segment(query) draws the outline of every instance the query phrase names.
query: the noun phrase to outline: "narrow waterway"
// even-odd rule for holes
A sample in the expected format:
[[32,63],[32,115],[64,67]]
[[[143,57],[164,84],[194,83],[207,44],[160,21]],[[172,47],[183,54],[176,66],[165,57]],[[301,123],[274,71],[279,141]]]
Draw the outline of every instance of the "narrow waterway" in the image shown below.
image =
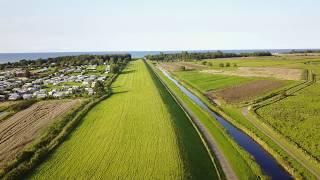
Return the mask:
[[202,108],[210,113],[227,131],[239,145],[255,158],[256,162],[258,163],[265,174],[270,177],[274,180],[283,180],[292,179],[289,173],[281,167],[273,157],[267,152],[256,142],[249,136],[234,126],[226,120],[219,115],[214,112],[209,108],[197,97],[187,89],[174,79],[164,70],[160,69],[166,77],[168,77],[178,88],[198,105]]

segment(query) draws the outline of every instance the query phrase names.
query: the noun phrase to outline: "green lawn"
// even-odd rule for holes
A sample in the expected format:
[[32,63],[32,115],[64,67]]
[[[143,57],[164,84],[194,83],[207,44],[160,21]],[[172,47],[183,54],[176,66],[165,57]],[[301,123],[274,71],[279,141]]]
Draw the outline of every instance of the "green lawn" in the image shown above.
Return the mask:
[[316,83],[315,85],[310,86],[283,100],[277,102],[273,104],[258,109],[257,113],[263,117],[270,124],[284,135],[289,138],[315,157],[320,160],[320,132],[320,95],[319,97],[320,84]]
[[67,140],[57,148],[51,156],[38,168],[31,175],[30,179],[129,179],[217,179],[215,168],[200,138],[188,119],[180,108],[174,101],[158,80],[151,76],[143,62],[139,61],[131,62],[125,70],[126,73],[121,74],[112,86],[114,94],[109,98],[101,102],[91,110]]
[[226,87],[240,84],[251,81],[257,79],[255,78],[241,77],[235,76],[215,75],[216,74],[203,73],[196,71],[177,71],[179,72],[174,72],[174,75],[178,76],[178,78],[183,80],[194,87],[203,92],[205,92],[211,90],[215,90],[222,89]]

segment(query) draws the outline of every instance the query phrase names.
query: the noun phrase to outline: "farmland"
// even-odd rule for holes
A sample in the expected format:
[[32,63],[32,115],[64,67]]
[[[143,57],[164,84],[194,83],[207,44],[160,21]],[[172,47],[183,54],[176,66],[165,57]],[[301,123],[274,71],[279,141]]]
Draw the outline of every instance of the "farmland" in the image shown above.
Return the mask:
[[319,160],[320,158],[320,144],[319,142],[320,136],[319,132],[320,128],[320,123],[319,119],[320,115],[320,98],[319,94],[320,84],[318,83],[306,88],[283,100],[264,107],[258,109],[257,112],[268,123],[272,126],[278,131],[282,134],[287,137],[292,141],[296,143],[306,151]]
[[201,91],[204,92],[211,90],[215,90],[222,89],[226,87],[228,87],[236,85],[254,80],[254,78],[247,78],[234,76],[216,75],[211,74],[207,73],[203,73],[196,71],[178,71],[173,73],[181,79],[192,85]]
[[21,111],[17,113],[11,117],[0,123],[0,167],[1,167],[15,158],[15,157],[22,149],[36,138],[49,126],[61,116],[65,114],[70,110],[78,105],[82,100],[56,100],[54,101],[47,101],[39,102],[26,109]]
[[[320,74],[320,57],[317,55],[277,55],[270,57],[250,57],[234,58],[212,59],[184,62],[179,61],[171,62],[162,62],[158,64],[166,69],[178,80],[187,87],[195,92],[201,98],[203,102],[209,103],[213,101],[215,105],[211,105],[211,108],[227,116],[230,122],[237,126],[263,145],[265,149],[275,157],[294,177],[299,178],[303,177],[309,179],[313,179],[318,176],[319,162],[312,160],[311,155],[319,160],[318,127],[317,123],[319,106],[317,102],[319,94],[319,87],[318,82],[307,88],[304,84],[305,80],[311,77],[310,74],[316,74],[316,79]],[[258,109],[258,115],[254,113],[255,107],[249,114],[243,109],[251,109],[251,105],[259,102],[271,99],[276,95],[283,98],[273,101],[269,101],[268,105]],[[306,79],[305,73],[308,71],[309,75]]]
[[265,79],[261,80],[257,80],[230,87],[228,87],[218,91],[212,91],[208,92],[208,95],[212,97],[220,97],[225,101],[228,103],[239,103],[243,101],[246,101],[251,100],[255,97],[268,92],[275,89],[283,87],[287,82],[268,79]]
[[70,178],[99,179],[103,178],[108,179],[126,178],[135,179],[217,179],[217,173],[208,153],[199,136],[190,122],[183,112],[170,95],[158,81],[151,76],[143,62],[140,60],[130,63],[112,86],[113,90],[113,95],[100,103],[91,110],[70,136],[67,141],[57,148],[45,162],[31,174],[31,179],[62,179]]

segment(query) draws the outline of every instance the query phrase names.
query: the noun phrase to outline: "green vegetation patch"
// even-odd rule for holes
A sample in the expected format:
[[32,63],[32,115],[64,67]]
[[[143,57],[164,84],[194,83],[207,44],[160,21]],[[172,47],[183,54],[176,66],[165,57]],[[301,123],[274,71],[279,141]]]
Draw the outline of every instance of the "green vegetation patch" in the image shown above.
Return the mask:
[[68,140],[59,146],[51,156],[32,174],[31,179],[66,179],[70,178],[75,179],[115,179],[128,177],[135,179],[218,179],[212,162],[204,145],[189,120],[184,113],[160,83],[151,76],[143,62],[139,61],[131,62],[125,70],[112,85],[113,91],[113,95],[96,106],[86,115],[81,124],[77,127]]
[[183,80],[194,87],[203,92],[209,91],[210,90],[214,90],[223,89],[223,88],[236,85],[251,81],[256,79],[257,78],[245,77],[230,76],[222,75],[216,75],[207,73],[203,73],[196,71],[181,71],[177,72],[174,72],[174,75],[178,76],[178,78]]
[[290,139],[295,142],[305,150],[315,157],[319,160],[320,158],[320,132],[319,134],[320,128],[320,92],[319,94],[320,84],[316,83],[300,91],[295,94],[275,103],[261,108],[256,111],[261,116],[270,124],[277,130]]

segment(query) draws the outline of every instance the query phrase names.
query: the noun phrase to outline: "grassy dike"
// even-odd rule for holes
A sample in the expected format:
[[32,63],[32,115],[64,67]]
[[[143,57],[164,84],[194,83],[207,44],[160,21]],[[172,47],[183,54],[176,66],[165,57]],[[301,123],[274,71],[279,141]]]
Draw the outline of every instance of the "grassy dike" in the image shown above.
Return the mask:
[[199,98],[211,109],[219,114],[225,119],[254,139],[257,142],[269,153],[278,161],[280,165],[284,167],[294,178],[301,179],[315,179],[317,178],[285,151],[280,147],[270,138],[263,133],[256,127],[244,117],[240,109],[234,106],[223,103],[219,107],[212,104],[206,96],[201,93],[201,91],[191,85],[182,79],[178,77],[171,73],[175,79],[179,80],[180,83],[186,87]]
[[258,179],[265,178],[260,168],[256,163],[253,158],[232,140],[225,130],[210,114],[198,106],[176,87],[174,83],[170,81],[167,77],[165,77],[159,69],[155,68],[151,62],[147,62],[152,68],[166,84],[186,105],[205,126],[210,133],[210,134],[217,142],[219,147],[224,154],[227,158],[239,179]]
[[181,108],[174,100],[167,90],[159,81],[147,68],[146,64],[141,60],[131,61],[112,85],[113,95],[96,105],[83,119],[82,123],[76,128],[65,142],[58,147],[44,163],[32,172],[28,179],[139,179],[220,179],[219,175],[213,163],[208,154],[207,150],[198,134]]

